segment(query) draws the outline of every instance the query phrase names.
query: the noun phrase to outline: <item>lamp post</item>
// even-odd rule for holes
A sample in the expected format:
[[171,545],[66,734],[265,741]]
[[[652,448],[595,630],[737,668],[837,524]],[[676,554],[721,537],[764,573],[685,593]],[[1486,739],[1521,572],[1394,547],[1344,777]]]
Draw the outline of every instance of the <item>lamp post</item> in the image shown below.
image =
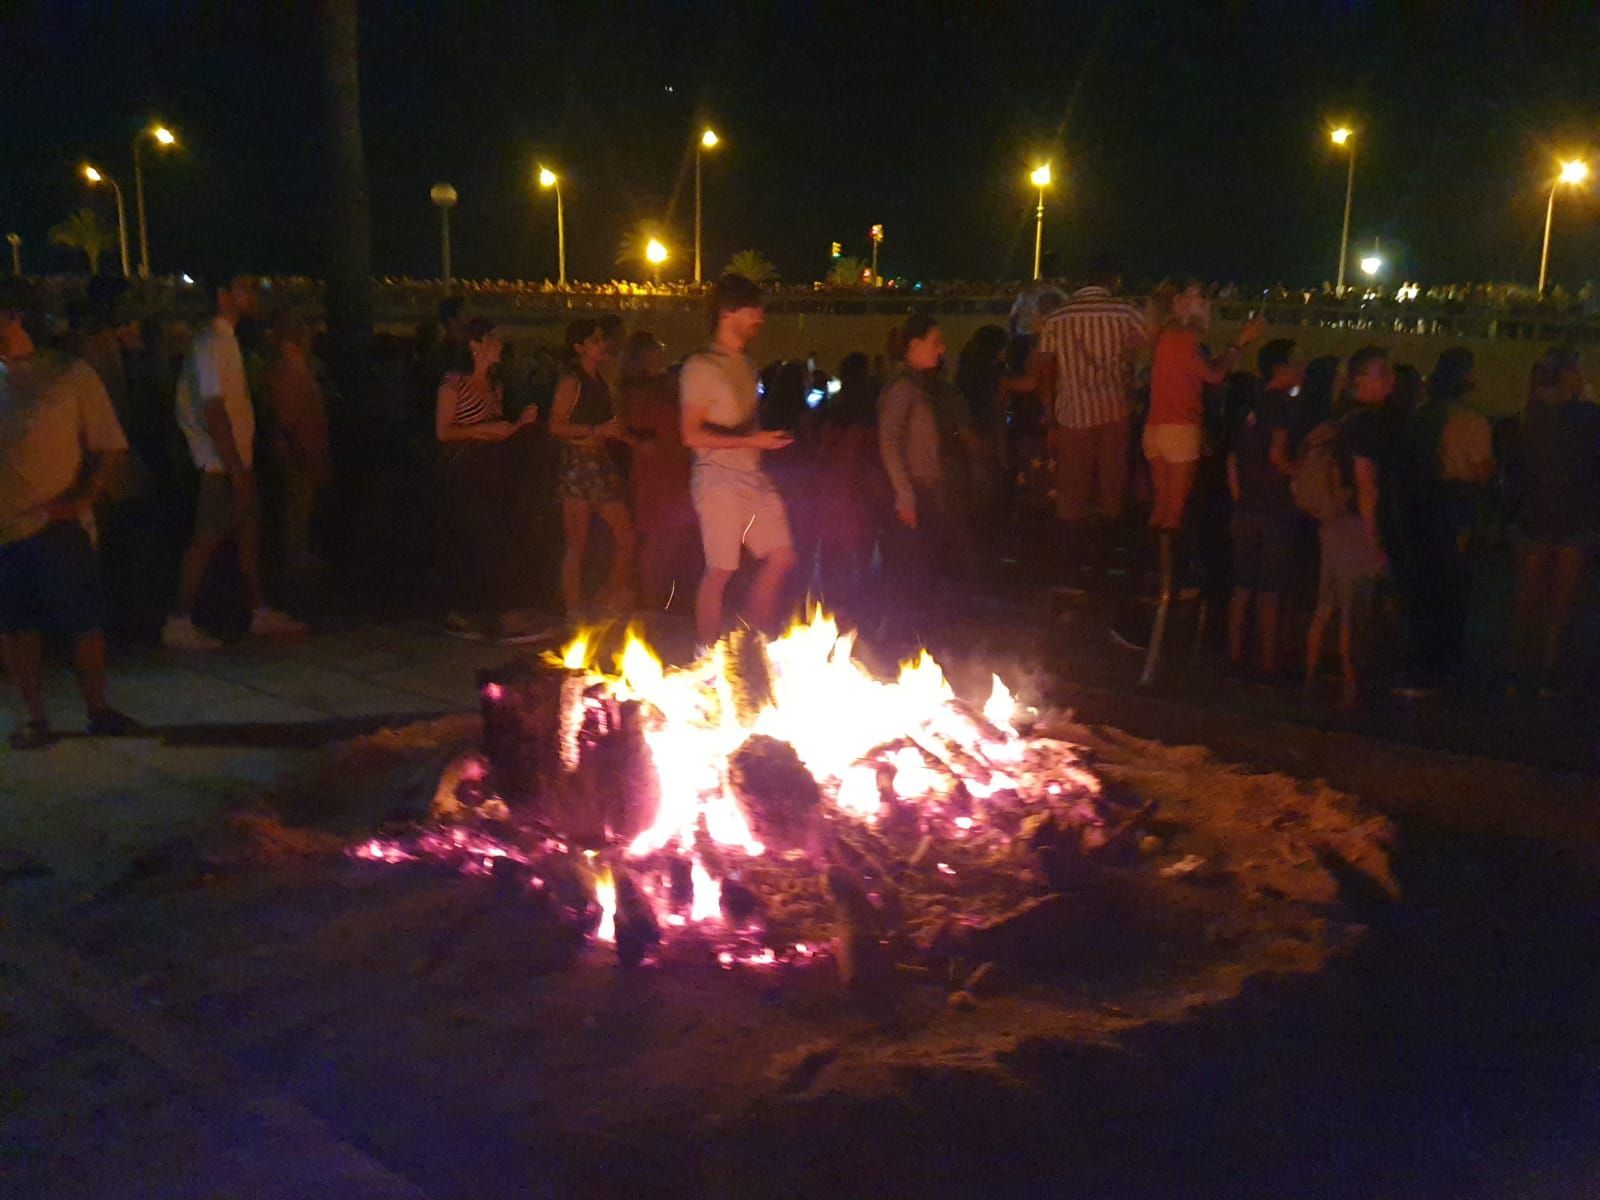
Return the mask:
[[1347,126],[1341,126],[1330,131],[1330,139],[1334,145],[1346,148],[1348,157],[1347,184],[1337,273],[1336,294],[1342,298],[1345,288],[1346,261],[1348,253],[1348,241],[1352,208],[1355,156],[1354,131]]
[[13,232],[6,234],[6,238],[11,250],[12,275],[20,277],[21,273],[20,247],[22,240],[20,234]]
[[884,228],[882,224],[875,224],[870,227],[869,236],[871,243],[871,282],[875,288],[881,285],[881,279],[879,273],[879,257],[880,247],[884,239]]
[[117,210],[121,265],[124,278],[129,278],[131,271],[125,205],[122,190],[115,180],[91,164],[83,164],[82,173],[85,180],[92,185],[104,183],[111,187],[115,197]]
[[148,239],[145,198],[142,175],[141,148],[146,139],[153,140],[159,147],[170,148],[176,146],[177,140],[172,131],[163,125],[157,124],[141,130],[133,140],[133,159],[136,188],[136,203],[140,256],[139,275],[141,279],[148,279],[151,272]]
[[1052,184],[1052,173],[1050,164],[1046,162],[1034,168],[1029,177],[1031,183],[1038,191],[1038,199],[1036,213],[1035,241],[1032,278],[1036,281],[1041,277],[1042,250],[1042,231],[1044,215],[1044,203],[1045,189]]
[[1569,160],[1562,163],[1558,177],[1552,184],[1547,208],[1537,292],[1540,299],[1544,296],[1546,286],[1548,258],[1553,218],[1553,205],[1557,188],[1563,183],[1576,186],[1582,183],[1588,178],[1590,170],[1587,164],[1580,160]]
[[661,266],[670,258],[668,248],[656,237],[650,237],[647,243],[645,251],[645,257],[652,270],[652,277],[654,282],[659,283]]
[[430,190],[430,200],[439,208],[441,216],[441,271],[444,290],[448,293],[451,287],[452,275],[451,250],[449,223],[449,212],[458,200],[458,193],[451,184],[444,182],[435,184]]
[[564,230],[564,211],[559,178],[554,172],[541,165],[538,169],[538,182],[540,187],[554,190],[556,202],[556,215],[558,250],[558,286],[564,290],[567,283]]
[[695,145],[695,223],[694,246],[694,281],[697,285],[702,282],[702,159],[703,151],[716,148],[720,143],[719,135],[712,128],[706,127]]

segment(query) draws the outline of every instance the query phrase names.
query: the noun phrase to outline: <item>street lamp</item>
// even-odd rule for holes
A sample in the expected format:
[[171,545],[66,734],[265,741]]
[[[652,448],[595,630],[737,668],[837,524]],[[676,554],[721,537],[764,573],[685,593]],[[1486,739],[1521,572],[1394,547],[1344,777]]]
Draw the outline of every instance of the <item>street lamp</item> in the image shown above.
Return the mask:
[[430,200],[439,208],[441,216],[441,270],[443,287],[447,294],[450,289],[452,276],[451,249],[449,226],[449,211],[458,202],[458,194],[454,186],[446,182],[435,183],[429,192]]
[[655,237],[650,237],[645,248],[645,259],[652,269],[652,275],[655,282],[659,283],[660,267],[669,259],[669,253],[667,247]]
[[141,149],[145,139],[153,140],[161,148],[171,148],[177,145],[176,136],[168,127],[158,124],[141,130],[133,139],[133,158],[136,187],[136,202],[140,257],[139,275],[141,279],[148,279],[151,273],[149,253],[145,200],[142,176]]
[[1034,168],[1029,177],[1031,184],[1038,189],[1038,201],[1036,211],[1035,243],[1033,265],[1033,279],[1038,280],[1041,275],[1042,247],[1042,229],[1044,213],[1044,190],[1052,184],[1052,173],[1050,164],[1046,162]]
[[879,259],[880,247],[884,240],[884,228],[882,224],[873,224],[869,230],[869,239],[871,243],[871,262],[870,279],[874,287],[881,286],[879,271]]
[[694,281],[697,285],[702,282],[702,167],[701,163],[703,151],[716,148],[721,140],[718,134],[708,126],[703,131],[696,145],[695,154],[695,225],[694,248]]
[[1381,270],[1383,266],[1383,260],[1376,252],[1363,257],[1360,261],[1360,270],[1370,279],[1374,278]]
[[106,184],[112,188],[117,206],[120,253],[123,277],[128,278],[131,272],[125,205],[122,190],[115,180],[94,166],[86,163],[82,168],[82,176],[90,185]]
[[557,233],[558,237],[558,286],[564,290],[567,281],[564,230],[564,211],[559,178],[554,172],[541,165],[538,169],[538,183],[541,188],[554,190],[556,201]]
[[1547,275],[1547,267],[1553,217],[1553,205],[1556,191],[1560,184],[1579,185],[1586,181],[1590,172],[1589,166],[1581,160],[1568,160],[1561,163],[1559,175],[1552,185],[1548,202],[1538,284],[1538,296],[1542,299],[1545,291]]
[[1330,131],[1329,138],[1334,145],[1346,149],[1348,157],[1347,185],[1337,273],[1336,294],[1342,297],[1345,289],[1345,276],[1353,192],[1353,185],[1355,158],[1354,131],[1345,126],[1340,126]]
[[22,240],[20,234],[14,232],[6,233],[6,240],[11,248],[12,271],[13,276],[20,276],[22,273],[21,269],[20,248]]

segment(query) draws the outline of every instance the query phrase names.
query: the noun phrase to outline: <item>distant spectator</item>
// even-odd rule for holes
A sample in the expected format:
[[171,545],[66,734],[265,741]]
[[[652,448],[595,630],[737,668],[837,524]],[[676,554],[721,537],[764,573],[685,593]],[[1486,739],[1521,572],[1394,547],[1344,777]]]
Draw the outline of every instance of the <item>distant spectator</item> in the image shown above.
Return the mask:
[[282,527],[285,566],[290,576],[303,576],[319,564],[311,548],[310,527],[319,489],[332,478],[328,416],[322,390],[309,357],[311,329],[301,316],[286,310],[273,321],[273,356],[268,368],[267,383],[275,416],[279,458],[283,474],[283,500]]
[[577,620],[583,611],[582,585],[584,560],[591,521],[596,514],[608,525],[613,542],[609,581],[600,601],[605,608],[626,608],[631,601],[635,531],[627,508],[624,478],[610,452],[611,444],[629,441],[603,372],[610,359],[610,343],[600,321],[583,317],[568,325],[565,338],[568,366],[556,385],[550,429],[562,445],[558,490],[563,515],[564,545],[561,572],[562,597],[568,619]]
[[8,736],[13,750],[39,749],[51,740],[43,673],[43,638],[48,633],[72,638],[74,667],[87,710],[90,735],[113,736],[130,733],[134,723],[108,705],[103,600],[93,536],[93,509],[127,445],[104,386],[86,362],[37,351],[29,325],[37,323],[38,311],[31,289],[15,282],[0,292],[0,643],[7,673],[19,689],[26,721]]
[[210,560],[229,539],[233,541],[252,612],[249,630],[252,635],[302,634],[306,626],[267,605],[260,572],[260,512],[254,471],[256,421],[235,324],[254,311],[258,300],[254,280],[245,274],[223,272],[208,282],[212,319],[192,343],[176,388],[176,414],[195,465],[201,473],[193,536],[181,566],[177,611],[168,617],[162,632],[162,643],[171,648],[195,650],[217,648],[221,642],[196,627],[191,616]]
[[953,518],[946,493],[939,424],[931,394],[931,384],[945,352],[942,330],[932,318],[919,314],[909,317],[902,327],[902,369],[885,387],[878,401],[878,429],[880,453],[893,491],[894,512],[900,529],[894,538],[897,584],[909,601],[926,603],[935,573],[953,566],[942,555],[952,541],[949,526]]
[[1523,488],[1517,518],[1521,530],[1511,660],[1514,680],[1549,693],[1561,682],[1569,627],[1584,591],[1600,536],[1600,408],[1585,398],[1578,353],[1569,347],[1550,350],[1533,368],[1522,432]]
[[962,349],[957,363],[956,382],[966,401],[974,437],[970,472],[973,503],[980,527],[994,524],[1003,487],[1006,461],[1005,402],[1001,386],[1006,367],[1005,354],[1010,340],[1002,326],[985,324],[977,330]]
[[637,330],[628,337],[619,369],[622,407],[627,414],[627,429],[635,440],[629,481],[633,517],[638,539],[637,560],[643,599],[653,607],[664,607],[675,592],[677,577],[694,578],[685,572],[696,551],[696,524],[689,492],[691,454],[682,442],[676,382],[667,371],[663,346],[650,331]]

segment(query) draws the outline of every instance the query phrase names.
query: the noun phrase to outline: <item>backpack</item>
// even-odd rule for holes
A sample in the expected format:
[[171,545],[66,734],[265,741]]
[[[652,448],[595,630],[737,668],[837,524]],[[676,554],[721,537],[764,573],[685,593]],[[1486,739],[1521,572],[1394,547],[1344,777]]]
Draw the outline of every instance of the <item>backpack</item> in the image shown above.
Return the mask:
[[1290,480],[1291,495],[1298,508],[1320,521],[1331,520],[1350,512],[1351,489],[1345,484],[1339,461],[1339,424],[1331,419],[1319,424],[1305,437],[1295,461]]

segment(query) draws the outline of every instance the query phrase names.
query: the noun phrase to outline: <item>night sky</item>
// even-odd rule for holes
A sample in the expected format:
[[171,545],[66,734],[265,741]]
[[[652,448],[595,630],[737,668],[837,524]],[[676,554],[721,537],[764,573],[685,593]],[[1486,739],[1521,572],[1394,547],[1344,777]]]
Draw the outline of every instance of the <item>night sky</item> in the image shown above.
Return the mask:
[[[1053,157],[1059,185],[1047,199],[1046,242],[1069,267],[1102,249],[1119,258],[1133,280],[1185,272],[1225,281],[1312,283],[1333,277],[1346,163],[1326,142],[1329,121],[1346,118],[1361,128],[1352,242],[1382,241],[1405,275],[1428,282],[1535,277],[1548,183],[1559,154],[1600,151],[1600,20],[1592,3],[1222,4],[900,3],[364,3],[361,63],[376,272],[436,275],[439,224],[426,192],[443,179],[462,194],[453,218],[458,276],[554,276],[554,204],[531,184],[537,159],[564,172],[571,276],[609,278],[624,231],[646,218],[666,221],[686,272],[692,216],[692,137],[708,119],[727,140],[706,162],[707,273],[747,246],[765,252],[791,282],[823,273],[830,240],[865,258],[869,224],[885,223],[884,271],[919,278],[1019,278],[1030,268],[1033,198],[1024,179],[1035,158]],[[170,122],[185,142],[182,154],[145,157],[153,257],[157,272],[227,261],[264,273],[318,272],[327,230],[318,148],[322,111],[312,3],[146,4],[0,0],[0,227],[21,232],[30,269],[70,270],[80,258],[44,243],[47,228],[89,197],[73,170],[86,155],[123,180],[132,213],[131,135],[151,116]],[[1564,190],[1558,198],[1551,280],[1571,285],[1600,272],[1600,198]],[[109,196],[92,198],[114,224]]]

